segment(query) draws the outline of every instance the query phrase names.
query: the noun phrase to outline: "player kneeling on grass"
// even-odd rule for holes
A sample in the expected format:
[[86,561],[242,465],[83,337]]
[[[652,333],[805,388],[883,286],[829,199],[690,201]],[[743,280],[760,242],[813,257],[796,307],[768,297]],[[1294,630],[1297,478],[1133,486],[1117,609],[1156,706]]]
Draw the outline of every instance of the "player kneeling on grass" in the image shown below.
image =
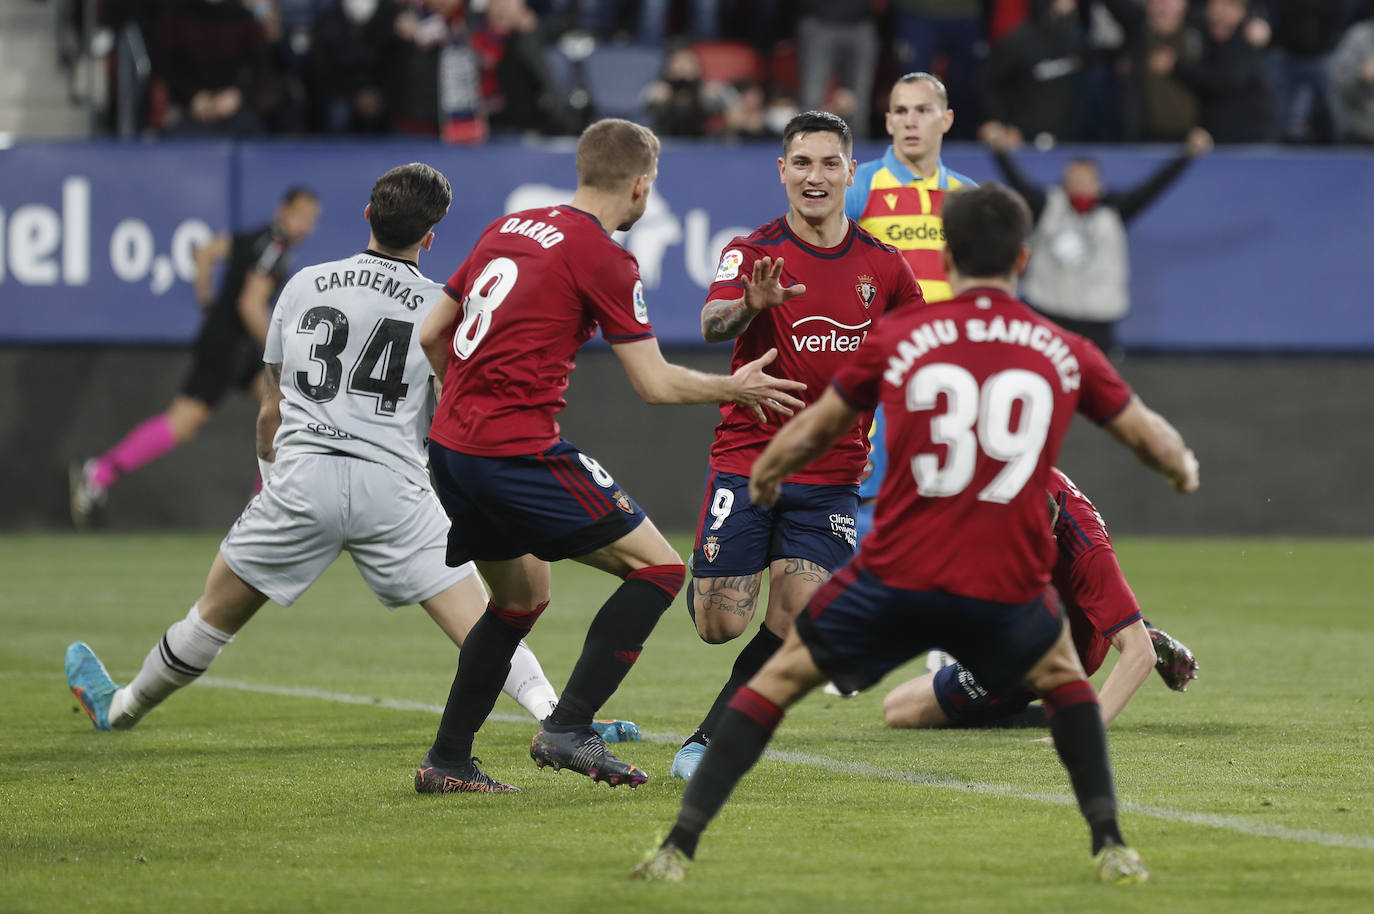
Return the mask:
[[[1170,688],[1182,692],[1197,674],[1198,665],[1188,648],[1142,618],[1141,610],[1119,567],[1105,522],[1094,506],[1063,472],[1054,467],[1050,472],[1049,507],[1057,552],[1051,579],[1062,600],[1077,654],[1088,676],[1101,667],[1111,646],[1121,654],[1098,695],[1104,726],[1110,726],[1154,668]],[[1015,723],[1031,726],[1044,720],[1038,708],[1027,708],[1037,695],[1020,685],[996,694],[985,689],[963,665],[955,663],[900,684],[885,696],[883,707],[885,723],[890,727],[913,728],[953,726],[982,726]]]
[[786,709],[829,679],[843,690],[863,690],[935,644],[947,649],[992,691],[1026,680],[1045,703],[1050,731],[1090,831],[1098,874],[1106,882],[1138,882],[1149,877],[1138,854],[1126,845],[1117,823],[1115,791],[1098,700],[1075,653],[1050,577],[1054,546],[1045,533],[1045,497],[1051,469],[1075,410],[1098,423],[1184,493],[1198,486],[1198,463],[1175,429],[1138,399],[1095,345],[1044,318],[1013,298],[1016,280],[1028,260],[1029,212],[1024,200],[993,183],[944,198],[945,263],[955,297],[947,302],[892,312],[869,334],[820,399],[777,433],[751,470],[752,503],[767,505],[777,500],[781,480],[818,457],[864,413],[882,404],[891,467],[878,496],[874,528],[855,556],[815,593],[781,648],[730,701],[665,841],[633,871],[639,878],[680,880],[704,830],[770,740]]
[[[442,295],[442,287],[419,273],[417,255],[433,244],[432,228],[447,212],[452,196],[448,179],[428,165],[415,163],[390,170],[375,183],[364,215],[372,227],[367,250],[348,259],[306,268],[288,282],[273,313],[265,354],[267,386],[257,422],[257,445],[267,485],[248,505],[221,544],[201,596],[184,619],[173,624],[146,657],[141,671],[128,686],[118,688],[90,648],[78,641],[66,653],[66,681],[99,730],[127,729],[178,689],[196,680],[267,599],[290,606],[345,549],[378,599],[390,608],[419,602],[458,646],[485,610],[486,592],[471,563],[451,569],[445,562],[449,524],[430,487],[423,448],[431,368],[416,338],[419,324]],[[512,659],[503,690],[540,720],[557,704],[557,697],[531,650],[522,644]],[[638,728],[627,721],[598,722],[606,740],[638,739]]]

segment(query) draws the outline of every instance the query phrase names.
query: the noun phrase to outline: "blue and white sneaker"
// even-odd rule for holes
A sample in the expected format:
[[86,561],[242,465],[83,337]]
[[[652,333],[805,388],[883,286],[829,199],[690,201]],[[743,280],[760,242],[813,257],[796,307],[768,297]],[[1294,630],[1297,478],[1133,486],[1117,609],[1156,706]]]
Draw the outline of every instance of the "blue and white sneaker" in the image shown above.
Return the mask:
[[118,687],[94,652],[83,642],[73,642],[67,649],[65,659],[65,673],[68,686],[99,731],[110,731],[109,713],[112,699]]
[[633,722],[624,720],[605,719],[592,721],[592,728],[605,743],[613,743],[636,742],[641,741],[642,735],[640,728]]
[[670,777],[678,778],[688,781],[692,779],[707,751],[707,745],[697,741],[689,741],[680,748],[675,755],[670,770]]

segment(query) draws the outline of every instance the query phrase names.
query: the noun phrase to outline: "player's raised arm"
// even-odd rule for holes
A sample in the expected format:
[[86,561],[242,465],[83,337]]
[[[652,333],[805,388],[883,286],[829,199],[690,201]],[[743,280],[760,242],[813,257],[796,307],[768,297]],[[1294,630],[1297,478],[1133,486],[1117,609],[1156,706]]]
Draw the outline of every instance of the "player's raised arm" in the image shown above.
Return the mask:
[[776,434],[754,464],[750,474],[750,498],[755,505],[770,506],[776,502],[782,480],[810,463],[828,450],[840,436],[852,428],[861,414],[843,400],[833,388],[827,388],[819,400],[799,414]]
[[805,389],[805,383],[771,376],[763,368],[776,358],[776,350],[771,350],[759,358],[742,366],[732,376],[708,374],[665,361],[655,337],[612,346],[638,394],[647,402],[653,404],[676,404],[734,402],[754,409],[762,421],[764,408],[783,415],[789,415],[806,405],[792,394]]
[[441,382],[445,375],[451,349],[449,337],[453,323],[461,305],[446,291],[423,321],[418,338],[437,379]]
[[702,335],[707,342],[719,342],[736,338],[742,334],[758,313],[780,305],[805,293],[805,284],[782,286],[781,279],[784,263],[781,257],[776,260],[764,257],[754,262],[751,274],[743,274],[739,277],[744,289],[741,298],[730,300],[714,299],[707,302],[702,313]]
[[1199,463],[1192,450],[1188,448],[1181,435],[1165,418],[1145,405],[1138,396],[1134,396],[1123,411],[1105,427],[1113,437],[1132,450],[1145,465],[1166,476],[1175,490],[1181,493],[1193,493],[1199,486]]

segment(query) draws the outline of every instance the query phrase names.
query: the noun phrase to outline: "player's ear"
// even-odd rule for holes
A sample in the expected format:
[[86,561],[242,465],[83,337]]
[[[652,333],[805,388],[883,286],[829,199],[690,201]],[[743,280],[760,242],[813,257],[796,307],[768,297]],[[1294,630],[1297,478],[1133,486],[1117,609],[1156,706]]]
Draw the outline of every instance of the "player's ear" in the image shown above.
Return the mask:
[[1030,257],[1030,249],[1029,245],[1023,244],[1017,256],[1013,270],[1013,276],[1019,277],[1024,273]]
[[779,175],[780,179],[780,183],[785,184],[785,165],[784,158],[780,156],[777,160]]
[[435,234],[433,231],[429,231],[421,241],[420,244],[420,248],[427,251],[430,250],[435,238]]
[[951,275],[955,272],[955,268],[952,256],[947,245],[941,251],[940,257],[942,269],[947,276]]
[[947,107],[942,117],[942,134],[948,133],[951,128],[954,121],[954,110]]
[[370,203],[365,204],[364,211],[364,219],[370,223]]
[[857,167],[857,160],[853,157],[851,152],[849,159],[849,165],[846,186],[853,186]]

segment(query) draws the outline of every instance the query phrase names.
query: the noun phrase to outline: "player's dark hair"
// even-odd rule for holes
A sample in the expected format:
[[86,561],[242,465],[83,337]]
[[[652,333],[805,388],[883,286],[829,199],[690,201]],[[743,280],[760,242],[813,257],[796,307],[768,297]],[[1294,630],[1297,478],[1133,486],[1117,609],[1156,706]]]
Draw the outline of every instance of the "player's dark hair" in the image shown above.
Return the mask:
[[315,190],[305,185],[291,185],[284,193],[281,199],[281,204],[285,205],[289,205],[301,199],[307,199],[317,202],[319,201],[319,197]]
[[377,242],[390,250],[400,251],[418,243],[446,214],[452,202],[452,191],[448,178],[428,164],[414,162],[391,169],[375,182],[370,195],[370,224],[372,233]]
[[1019,194],[995,182],[989,182],[976,187],[961,188],[945,196],[942,214],[947,247],[958,273],[967,278],[998,278],[1012,276],[1016,261],[1031,231],[1032,221],[1029,208]]
[[847,155],[852,154],[853,134],[848,124],[840,117],[832,113],[820,111],[807,111],[795,115],[788,123],[784,131],[782,142],[783,156],[787,156],[792,139],[801,134],[817,132],[830,132],[839,136],[842,148]]
[[659,154],[660,144],[655,134],[646,127],[624,119],[606,118],[591,124],[583,132],[577,145],[576,164],[579,185],[606,191],[621,191],[640,176],[649,174]]
[[941,80],[933,74],[922,71],[906,73],[894,82],[894,86],[901,84],[913,84],[917,82],[927,82],[935,92],[942,108],[947,110],[949,106],[947,89]]

